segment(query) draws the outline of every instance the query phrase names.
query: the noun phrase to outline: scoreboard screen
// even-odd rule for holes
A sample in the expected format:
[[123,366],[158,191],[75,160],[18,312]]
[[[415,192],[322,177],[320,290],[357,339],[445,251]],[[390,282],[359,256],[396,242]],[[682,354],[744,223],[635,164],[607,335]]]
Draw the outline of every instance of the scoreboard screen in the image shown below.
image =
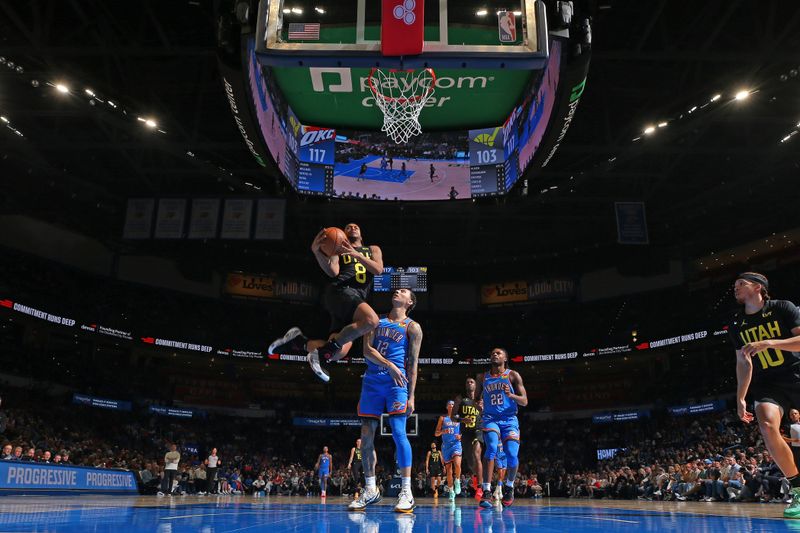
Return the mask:
[[382,275],[375,276],[374,281],[374,292],[389,292],[401,288],[408,288],[416,292],[427,292],[427,267],[385,267]]

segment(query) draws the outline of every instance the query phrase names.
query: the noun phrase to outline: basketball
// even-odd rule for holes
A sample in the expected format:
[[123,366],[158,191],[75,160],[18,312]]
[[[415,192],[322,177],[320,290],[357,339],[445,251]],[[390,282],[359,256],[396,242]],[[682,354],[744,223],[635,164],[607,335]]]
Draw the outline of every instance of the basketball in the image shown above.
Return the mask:
[[321,251],[327,256],[333,255],[340,245],[347,240],[347,236],[342,229],[335,227],[330,227],[324,229],[326,238],[321,245]]

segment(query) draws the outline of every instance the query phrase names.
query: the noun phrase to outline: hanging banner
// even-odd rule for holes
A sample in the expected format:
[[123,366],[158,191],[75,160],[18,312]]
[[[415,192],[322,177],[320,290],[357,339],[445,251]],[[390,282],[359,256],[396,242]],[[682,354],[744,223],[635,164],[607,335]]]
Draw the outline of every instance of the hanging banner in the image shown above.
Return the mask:
[[129,401],[123,401],[96,397],[74,393],[72,402],[75,404],[88,406],[97,408],[101,408],[115,410],[132,411],[132,403]]
[[181,199],[163,198],[159,199],[155,231],[155,238],[173,239],[180,239],[183,235],[186,206],[186,199]]
[[249,199],[226,199],[225,203],[221,233],[221,238],[226,239],[249,239],[251,234],[251,225],[253,202]]
[[217,237],[219,213],[220,199],[216,198],[198,198],[192,200],[191,211],[191,216],[188,234],[188,239],[212,239]]
[[257,203],[255,233],[255,239],[260,240],[282,240],[284,236],[285,214],[285,209],[286,203],[284,199],[259,199]]
[[615,207],[618,237],[618,243],[628,245],[644,245],[649,244],[649,239],[646,219],[645,206],[644,202],[615,202]]
[[518,281],[514,282],[505,282],[481,286],[481,305],[502,305],[512,303],[519,303],[528,301],[528,283],[525,281]]
[[126,217],[123,232],[123,239],[149,239],[151,235],[155,203],[155,199],[151,198],[142,198],[140,199],[129,199],[127,204]]

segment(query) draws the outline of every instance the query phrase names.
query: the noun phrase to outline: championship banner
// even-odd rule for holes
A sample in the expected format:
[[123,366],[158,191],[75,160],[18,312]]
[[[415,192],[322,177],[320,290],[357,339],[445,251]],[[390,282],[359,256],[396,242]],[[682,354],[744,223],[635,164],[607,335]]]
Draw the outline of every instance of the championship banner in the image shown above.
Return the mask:
[[284,237],[285,213],[286,201],[283,199],[259,199],[257,202],[255,234],[254,238],[258,240],[282,240]]
[[57,465],[59,466],[16,461],[0,461],[0,493],[74,492],[138,494],[138,489],[135,476],[132,472],[126,471]]
[[649,244],[649,240],[645,209],[645,204],[642,202],[615,202],[615,207],[618,237],[618,244],[635,245],[645,245]]
[[141,199],[128,199],[125,222],[123,232],[123,239],[149,239],[151,234],[155,201],[153,198],[145,198]]
[[186,207],[186,199],[180,199],[164,198],[159,199],[154,238],[177,239],[183,237],[183,233]]
[[213,239],[217,237],[218,223],[220,203],[220,199],[216,198],[198,198],[192,200],[191,211],[191,216],[188,233],[188,239]]
[[481,305],[503,305],[507,304],[527,302],[528,298],[528,283],[525,281],[518,281],[514,282],[507,282],[481,286]]
[[220,238],[225,239],[249,239],[251,234],[251,224],[253,204],[252,200],[248,199],[226,199],[225,204]]

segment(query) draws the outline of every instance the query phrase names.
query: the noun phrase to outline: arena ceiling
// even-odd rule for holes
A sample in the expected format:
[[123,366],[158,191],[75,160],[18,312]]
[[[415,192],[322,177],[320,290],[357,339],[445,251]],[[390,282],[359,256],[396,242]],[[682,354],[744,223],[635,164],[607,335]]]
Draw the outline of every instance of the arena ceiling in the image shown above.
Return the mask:
[[[24,138],[5,127],[0,134],[0,163],[6,184],[0,198],[3,212],[26,213],[87,232],[123,250],[132,246],[121,241],[121,225],[127,197],[256,194],[246,181],[289,199],[286,241],[271,245],[187,244],[163,246],[160,252],[209,257],[208,250],[226,249],[231,262],[245,254],[305,255],[310,238],[320,226],[355,220],[401,264],[509,265],[518,264],[541,273],[628,261],[662,264],[666,258],[692,258],[796,226],[796,208],[791,201],[798,165],[800,134],[780,142],[800,124],[800,57],[800,12],[792,0],[761,2],[718,0],[696,3],[667,1],[603,0],[594,3],[593,56],[586,90],[569,132],[551,164],[504,199],[428,204],[401,204],[299,198],[254,163],[233,122],[217,68],[217,8],[211,0],[172,2],[107,2],[87,0],[13,2],[0,0],[0,55],[16,66],[0,65],[0,112]],[[613,202],[646,201],[651,244],[645,251],[617,246]],[[121,107],[88,106],[86,98],[66,97],[45,84],[65,82],[74,94],[89,89]],[[156,118],[161,134],[132,119],[132,115]],[[741,90],[751,91],[748,99],[737,101],[732,95]],[[642,133],[650,124],[656,129],[652,136]],[[159,242],[143,245],[158,251]]]

